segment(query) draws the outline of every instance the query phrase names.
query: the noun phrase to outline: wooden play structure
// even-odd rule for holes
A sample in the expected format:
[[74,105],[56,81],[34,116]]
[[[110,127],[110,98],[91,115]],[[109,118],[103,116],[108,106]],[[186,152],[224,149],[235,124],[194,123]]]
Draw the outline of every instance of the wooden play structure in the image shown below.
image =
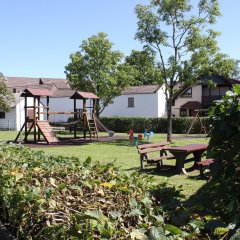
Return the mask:
[[[98,99],[98,98],[95,94],[88,92],[75,92],[73,96],[69,99],[73,99],[74,101],[74,120],[77,121],[79,116],[82,120],[83,122],[83,124],[84,139],[86,139],[87,131],[89,134],[90,139],[94,138],[98,138],[98,130],[96,122],[96,99]],[[83,106],[82,113],[77,112],[76,106],[76,102],[78,99],[83,100]],[[87,99],[91,99],[93,102],[92,106],[87,107],[86,105],[86,101]],[[74,129],[74,138],[76,138],[76,128],[77,126],[75,124]],[[88,108],[88,112],[87,110]]]
[[[83,138],[86,139],[87,137],[87,133],[89,133],[89,139],[98,138],[98,129],[96,121],[96,99],[99,99],[95,94],[88,92],[75,92],[70,99],[74,100],[74,112],[50,112],[49,99],[52,95],[51,91],[44,89],[38,89],[26,88],[20,97],[24,97],[24,106],[25,120],[15,140],[16,143],[24,130],[24,142],[29,142],[28,136],[33,128],[33,143],[38,143],[41,139],[40,140],[41,134],[44,138],[48,144],[57,144],[60,140],[56,136],[53,130],[53,128],[49,123],[49,115],[54,114],[74,114],[74,121],[66,124],[74,126],[74,138],[77,138],[77,127],[81,124],[83,132]],[[81,111],[77,111],[77,100],[83,100],[83,107]],[[45,97],[47,101],[47,106],[42,107],[40,101],[41,97]],[[28,107],[28,99],[29,97],[33,99],[33,105]],[[87,98],[92,101],[92,105],[87,107],[86,102]],[[47,109],[44,113],[43,109]]]
[[201,133],[207,134],[206,128],[203,123],[200,117],[200,112],[206,112],[209,110],[205,109],[196,109],[195,111],[195,115],[191,124],[186,134],[186,136],[190,133],[194,125],[197,121],[199,121],[201,129]]

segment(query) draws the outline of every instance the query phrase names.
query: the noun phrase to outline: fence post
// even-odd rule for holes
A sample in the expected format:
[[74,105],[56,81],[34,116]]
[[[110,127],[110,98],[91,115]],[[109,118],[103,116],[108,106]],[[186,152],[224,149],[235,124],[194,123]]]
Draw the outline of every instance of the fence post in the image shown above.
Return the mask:
[[10,120],[8,120],[8,131],[10,131]]

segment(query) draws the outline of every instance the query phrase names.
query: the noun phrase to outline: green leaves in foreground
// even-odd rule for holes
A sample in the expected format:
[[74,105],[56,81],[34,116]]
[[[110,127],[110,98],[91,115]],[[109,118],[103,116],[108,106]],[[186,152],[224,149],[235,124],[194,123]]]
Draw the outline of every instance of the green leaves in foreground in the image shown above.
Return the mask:
[[122,172],[112,164],[101,165],[97,162],[92,163],[89,157],[83,164],[77,158],[67,158],[59,156],[49,156],[41,152],[34,152],[20,145],[4,144],[0,146],[0,191],[1,217],[4,222],[10,222],[11,230],[17,237],[27,239],[143,239],[167,239],[173,236],[180,236],[184,233],[174,226],[166,225],[161,204],[161,197],[157,200],[152,191],[152,178],[140,175],[136,173],[128,174]]

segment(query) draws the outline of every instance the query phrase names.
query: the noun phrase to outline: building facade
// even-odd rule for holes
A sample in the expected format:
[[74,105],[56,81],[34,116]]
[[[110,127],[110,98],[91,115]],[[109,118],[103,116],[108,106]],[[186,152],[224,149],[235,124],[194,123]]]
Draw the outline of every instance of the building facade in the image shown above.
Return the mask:
[[123,91],[121,95],[113,99],[111,103],[107,106],[101,114],[101,116],[110,117],[162,117],[166,115],[166,104],[164,92],[164,86],[154,85],[147,85],[145,86],[137,86],[131,87]]
[[174,101],[172,111],[173,116],[179,117],[194,116],[196,112],[195,110],[202,110],[202,112],[206,111],[212,105],[214,101],[219,100],[225,95],[227,91],[231,90],[234,84],[240,84],[240,81],[232,79],[228,79],[221,76],[207,76],[198,81],[197,85],[193,86],[183,86],[179,88],[174,96]]

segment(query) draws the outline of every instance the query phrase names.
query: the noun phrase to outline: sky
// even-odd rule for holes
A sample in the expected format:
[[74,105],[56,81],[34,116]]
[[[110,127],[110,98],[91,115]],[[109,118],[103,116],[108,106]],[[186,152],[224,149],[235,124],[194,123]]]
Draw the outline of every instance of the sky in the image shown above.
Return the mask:
[[[70,62],[69,55],[74,52],[78,51],[82,41],[100,32],[104,32],[108,35],[108,39],[114,44],[113,48],[120,51],[126,56],[130,54],[133,49],[137,50],[141,50],[142,46],[140,42],[134,39],[137,28],[137,18],[133,8],[139,3],[144,4],[148,4],[150,0],[34,0],[0,0],[0,70],[5,76],[20,77],[34,77],[65,78],[64,70],[66,65]],[[217,38],[221,52],[225,53],[235,59],[240,59],[239,44],[240,46],[240,32],[239,28],[240,20],[240,0],[219,0],[222,15],[213,29],[221,32],[221,36]]]

